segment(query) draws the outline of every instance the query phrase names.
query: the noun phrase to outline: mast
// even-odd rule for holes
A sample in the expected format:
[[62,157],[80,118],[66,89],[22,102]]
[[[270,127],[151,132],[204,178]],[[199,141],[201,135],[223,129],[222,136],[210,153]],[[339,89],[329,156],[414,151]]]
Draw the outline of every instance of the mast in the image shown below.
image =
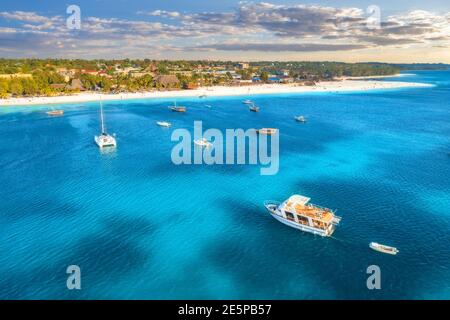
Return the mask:
[[100,98],[100,105],[101,121],[101,128],[102,134],[106,133],[105,128],[104,119],[103,112],[102,101]]

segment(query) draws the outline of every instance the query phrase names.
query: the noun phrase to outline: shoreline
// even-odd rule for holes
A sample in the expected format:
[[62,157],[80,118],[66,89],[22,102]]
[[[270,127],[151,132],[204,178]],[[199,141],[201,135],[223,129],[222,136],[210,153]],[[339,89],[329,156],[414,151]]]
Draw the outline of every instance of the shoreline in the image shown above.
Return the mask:
[[154,91],[130,93],[107,94],[92,92],[85,92],[73,95],[46,97],[28,97],[0,99],[0,106],[22,106],[77,103],[84,102],[93,102],[101,99],[105,101],[139,99],[173,98],[198,97],[203,95],[216,97],[223,96],[249,96],[263,94],[302,93],[321,92],[328,92],[332,93],[358,91],[366,91],[388,89],[411,88],[432,87],[432,84],[409,82],[399,82],[360,80],[347,79],[340,81],[319,82],[314,86],[305,86],[294,84],[264,84],[248,86],[231,87],[223,86],[205,87],[192,90]]

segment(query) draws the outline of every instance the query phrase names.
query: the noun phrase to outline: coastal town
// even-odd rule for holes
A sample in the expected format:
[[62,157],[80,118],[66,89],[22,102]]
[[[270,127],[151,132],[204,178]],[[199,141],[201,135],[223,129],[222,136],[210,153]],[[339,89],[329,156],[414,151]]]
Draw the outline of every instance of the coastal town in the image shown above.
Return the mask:
[[250,86],[265,84],[294,84],[298,86],[314,86],[320,81],[340,80],[346,77],[375,76],[393,75],[399,72],[399,67],[383,64],[376,64],[364,63],[353,64],[330,62],[250,62],[214,61],[159,61],[146,59],[142,60],[71,60],[49,59],[0,59],[0,98],[58,96],[84,92],[116,93],[133,93],[153,91],[194,90],[202,87],[223,86],[231,87]]

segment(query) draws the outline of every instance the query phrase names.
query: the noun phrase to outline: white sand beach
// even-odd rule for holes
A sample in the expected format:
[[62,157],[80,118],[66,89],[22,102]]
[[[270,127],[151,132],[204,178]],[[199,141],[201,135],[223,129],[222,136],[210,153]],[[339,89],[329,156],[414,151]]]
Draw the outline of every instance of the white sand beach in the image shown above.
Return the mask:
[[431,87],[432,85],[423,83],[382,81],[356,80],[347,79],[342,81],[334,81],[320,82],[313,86],[306,86],[295,84],[265,84],[246,86],[232,87],[220,86],[200,88],[193,90],[159,91],[154,91],[134,93],[104,94],[93,92],[84,92],[72,95],[48,97],[31,97],[0,99],[0,106],[15,106],[38,105],[57,104],[76,103],[103,100],[149,99],[152,98],[166,98],[206,96],[236,96],[240,95],[247,96],[263,94],[292,93],[323,92],[338,92],[361,91],[387,89],[409,88],[422,87]]

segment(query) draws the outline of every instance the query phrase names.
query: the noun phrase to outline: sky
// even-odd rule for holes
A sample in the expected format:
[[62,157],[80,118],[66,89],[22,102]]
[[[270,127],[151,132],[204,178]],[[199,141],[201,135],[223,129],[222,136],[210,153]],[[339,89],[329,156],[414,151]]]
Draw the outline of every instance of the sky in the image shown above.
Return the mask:
[[[223,0],[88,0],[52,0],[21,0],[7,1],[1,0],[0,5],[0,58],[101,58],[198,59],[251,61],[264,60],[296,60],[362,62],[373,61],[399,63],[450,63],[450,1],[446,0],[369,0],[327,0],[305,1],[283,0],[251,1]],[[80,15],[73,11],[67,12],[69,5],[77,5]]]

